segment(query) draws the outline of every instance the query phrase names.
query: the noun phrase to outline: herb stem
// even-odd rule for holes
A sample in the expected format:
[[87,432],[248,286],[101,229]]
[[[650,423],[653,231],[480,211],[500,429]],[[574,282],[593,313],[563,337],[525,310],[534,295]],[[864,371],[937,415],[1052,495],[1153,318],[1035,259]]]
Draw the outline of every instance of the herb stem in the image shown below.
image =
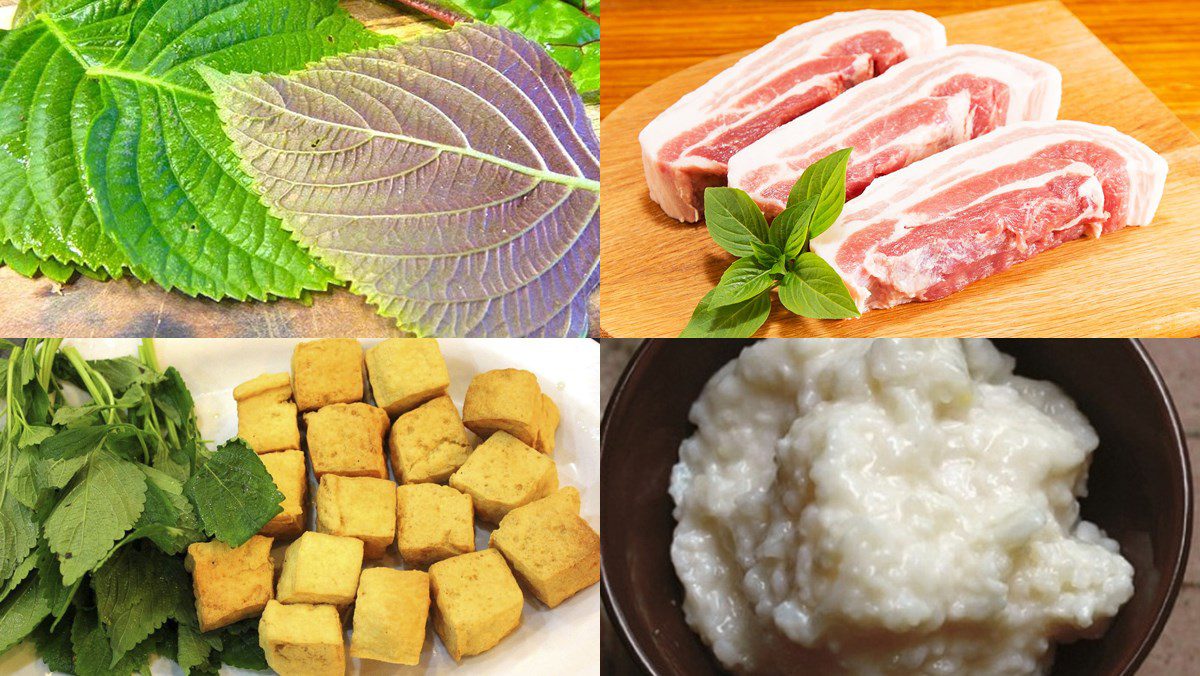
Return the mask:
[[41,349],[37,356],[38,366],[38,373],[37,377],[39,385],[44,389],[49,390],[49,384],[52,373],[52,368],[54,355],[63,339],[59,338],[57,339],[47,339],[38,343],[37,347]]
[[471,17],[465,15],[435,0],[392,0],[392,2],[404,5],[448,25],[452,26],[457,23],[472,21]]
[[[112,397],[111,390],[102,378],[92,379],[92,370],[73,346],[62,348],[62,352],[78,373],[83,384],[96,403],[104,407],[103,414],[107,423],[111,424],[115,423],[115,411],[111,408],[115,403]],[[97,379],[105,386],[103,390],[96,384]],[[105,389],[109,394],[106,400],[104,393]]]
[[52,633],[57,627],[59,622],[65,615],[68,608],[76,594],[84,578],[80,578],[71,586],[70,591],[66,594],[62,603],[57,608],[52,611],[55,618],[50,627]]
[[139,355],[145,364],[155,372],[160,372],[154,339],[148,337],[142,339],[139,349]]
[[13,395],[13,385],[15,374],[15,365],[22,350],[21,346],[15,346],[10,353],[7,369],[5,400],[6,404],[4,411],[6,413],[4,445],[5,460],[4,464],[5,470],[3,482],[0,486],[0,508],[5,504],[8,484],[14,462],[13,453],[16,443],[14,438],[16,421],[20,411],[14,411],[15,401]]

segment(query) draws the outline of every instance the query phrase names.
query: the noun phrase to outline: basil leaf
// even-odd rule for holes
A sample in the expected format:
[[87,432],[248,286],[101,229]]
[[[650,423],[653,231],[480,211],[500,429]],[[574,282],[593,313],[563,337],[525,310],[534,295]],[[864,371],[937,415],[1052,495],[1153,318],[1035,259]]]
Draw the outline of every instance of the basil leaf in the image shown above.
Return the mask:
[[807,167],[791,191],[787,203],[788,208],[811,198],[817,198],[817,204],[809,230],[810,239],[816,237],[833,225],[839,217],[845,202],[845,182],[847,165],[852,149],[846,148],[833,153]]
[[751,246],[753,252],[753,256],[763,267],[769,267],[778,262],[785,260],[782,249],[770,243],[763,243],[752,241]]
[[716,288],[714,288],[709,297],[709,307],[713,308],[726,306],[748,300],[774,287],[776,281],[773,274],[778,263],[770,268],[765,267],[753,258],[743,258],[735,262],[726,270]]
[[775,218],[771,225],[770,242],[782,250],[786,259],[793,259],[804,251],[809,239],[809,231],[818,201],[812,197],[797,204],[788,207]]
[[785,276],[779,289],[780,300],[788,310],[801,316],[820,319],[843,319],[861,316],[843,281],[833,268],[816,254],[807,251],[799,256],[795,269]]
[[705,218],[709,234],[715,242],[728,252],[738,257],[754,255],[753,242],[766,242],[768,238],[768,228],[765,218],[760,210],[747,193],[738,189],[721,187],[706,189],[704,196]]
[[691,319],[679,337],[684,338],[727,338],[750,337],[766,321],[771,309],[771,297],[769,289],[749,300],[721,307],[712,307],[711,302],[716,290],[714,289],[701,300],[693,314]]

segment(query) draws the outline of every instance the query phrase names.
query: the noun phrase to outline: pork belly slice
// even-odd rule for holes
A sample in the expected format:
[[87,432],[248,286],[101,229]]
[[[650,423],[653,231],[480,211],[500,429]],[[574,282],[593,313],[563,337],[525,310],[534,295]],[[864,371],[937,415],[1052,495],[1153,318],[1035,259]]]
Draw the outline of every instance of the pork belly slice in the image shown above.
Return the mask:
[[746,191],[771,219],[784,209],[791,188],[808,165],[842,148],[853,148],[847,171],[846,199],[858,196],[872,181],[931,155],[1013,122],[1056,119],[1061,98],[1061,74],[1050,64],[1001,49],[976,45],[956,45],[912,58],[822,106],[778,128],[733,156],[729,162],[728,184]]
[[1087,236],[1096,237],[1125,227],[1150,224],[1162,196],[1167,172],[1167,161],[1143,144],[1111,128],[1076,121],[1017,122],[917,162],[873,182],[859,197],[848,203],[837,224],[813,240],[810,248],[840,273],[860,311],[942,298],[977,280],[996,273],[1061,243]]
[[838,13],[794,27],[742,59],[672,105],[642,130],[639,136],[650,197],[669,215],[682,221],[699,221],[704,189],[725,184],[728,160],[737,152],[782,125],[828,101],[857,84],[885,72],[895,64],[945,45],[945,28],[932,17],[913,11],[864,10]]

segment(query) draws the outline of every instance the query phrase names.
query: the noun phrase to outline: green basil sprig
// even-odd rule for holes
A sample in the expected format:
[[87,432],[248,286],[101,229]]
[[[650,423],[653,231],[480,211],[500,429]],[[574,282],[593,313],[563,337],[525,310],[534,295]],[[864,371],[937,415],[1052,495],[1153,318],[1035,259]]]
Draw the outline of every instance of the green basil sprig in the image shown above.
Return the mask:
[[770,314],[772,290],[777,288],[780,301],[789,311],[802,316],[821,319],[841,319],[861,316],[845,284],[835,270],[819,256],[808,250],[810,240],[824,232],[836,222],[844,206],[846,169],[851,150],[846,148],[833,153],[809,166],[791,190],[786,207],[769,226],[760,209],[744,191],[729,187],[709,188],[705,191],[705,218],[709,234],[718,245],[738,258],[724,273],[716,287],[702,298],[680,337],[748,337],[760,328]]

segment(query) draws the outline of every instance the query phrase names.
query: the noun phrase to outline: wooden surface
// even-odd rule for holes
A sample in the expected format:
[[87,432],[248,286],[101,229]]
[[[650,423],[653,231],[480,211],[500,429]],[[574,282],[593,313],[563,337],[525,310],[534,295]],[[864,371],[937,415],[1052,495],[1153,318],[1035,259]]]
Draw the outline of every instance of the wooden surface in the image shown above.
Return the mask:
[[[1002,7],[942,17],[951,43],[982,43],[1017,51],[1050,62],[1062,71],[1065,86],[1060,117],[1110,125],[1134,136],[1162,154],[1172,166],[1156,222],[1144,228],[1131,228],[1094,240],[1073,241],[941,300],[866,313],[862,319],[839,321],[806,320],[786,312],[778,302],[760,335],[1151,336],[1200,334],[1200,232],[1195,219],[1200,206],[1200,141],[1122,62],[1063,5],[1054,1]],[[732,258],[713,243],[702,224],[680,224],[666,216],[647,196],[636,135],[661,110],[736,60],[740,54],[730,54],[697,64],[637,93],[602,119],[602,332],[615,337],[675,336],[685,326],[697,302],[713,286]],[[699,38],[674,37],[677,44],[704,44],[731,24],[723,22],[702,26],[689,24]],[[607,31],[604,94],[609,88],[609,57],[620,61],[623,41]],[[778,23],[758,22],[760,45],[787,26]],[[625,39],[651,40],[646,34]],[[609,8],[609,18],[622,13]]]

